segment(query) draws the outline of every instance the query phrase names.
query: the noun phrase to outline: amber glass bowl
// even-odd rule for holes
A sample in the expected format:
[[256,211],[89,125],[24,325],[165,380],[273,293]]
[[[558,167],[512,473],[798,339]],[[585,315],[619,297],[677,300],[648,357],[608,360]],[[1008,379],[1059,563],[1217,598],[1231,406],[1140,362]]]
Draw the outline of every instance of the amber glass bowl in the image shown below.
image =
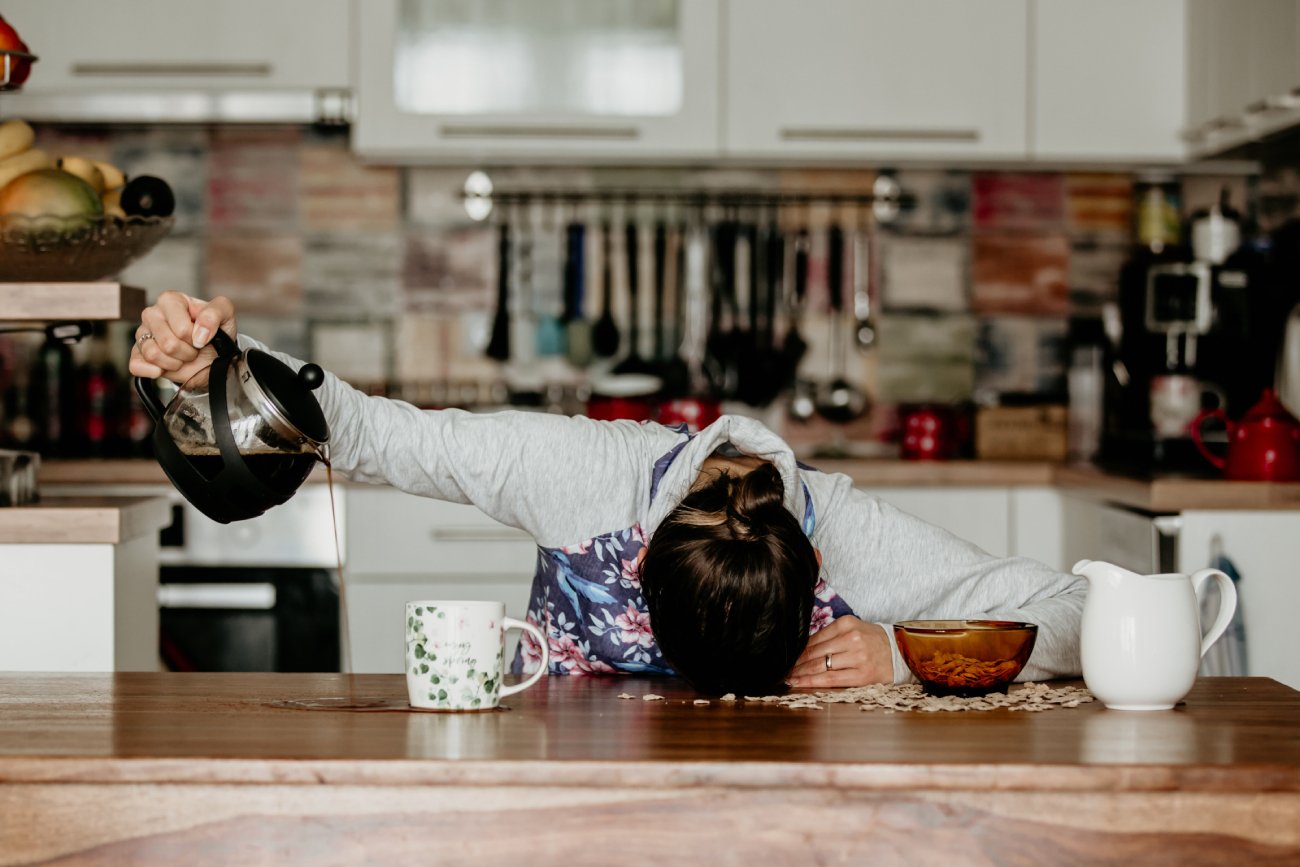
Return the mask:
[[929,694],[937,695],[976,696],[1004,690],[1021,671],[1029,658],[1036,640],[1037,626],[1029,623],[988,620],[920,620],[895,623],[893,627],[898,647],[907,665]]

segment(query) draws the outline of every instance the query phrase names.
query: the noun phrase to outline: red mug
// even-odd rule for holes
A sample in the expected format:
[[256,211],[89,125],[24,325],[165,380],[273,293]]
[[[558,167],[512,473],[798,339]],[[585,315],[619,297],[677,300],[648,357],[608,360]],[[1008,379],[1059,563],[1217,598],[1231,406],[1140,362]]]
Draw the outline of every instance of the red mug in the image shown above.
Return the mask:
[[[1300,481],[1300,423],[1277,398],[1273,389],[1265,389],[1259,401],[1235,425],[1221,409],[1199,413],[1190,426],[1192,438],[1199,451],[1208,461],[1223,471],[1225,479],[1243,481]],[[1206,446],[1201,435],[1202,423],[1211,418],[1217,418],[1227,426],[1229,444],[1226,458],[1218,456]]]
[[960,437],[958,419],[951,407],[939,405],[920,405],[901,409],[899,417],[901,457],[910,460],[947,460],[955,455]]

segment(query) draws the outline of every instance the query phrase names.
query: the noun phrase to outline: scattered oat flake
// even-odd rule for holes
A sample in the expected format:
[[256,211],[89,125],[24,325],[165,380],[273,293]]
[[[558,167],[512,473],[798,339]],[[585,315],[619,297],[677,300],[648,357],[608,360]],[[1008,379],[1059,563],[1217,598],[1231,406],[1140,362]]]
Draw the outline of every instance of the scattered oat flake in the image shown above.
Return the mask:
[[734,702],[737,700],[734,693],[727,693],[722,696],[719,700],[725,702]]
[[710,701],[706,699],[694,699],[693,704],[697,706],[708,705],[710,704]]
[[641,698],[645,701],[657,701],[664,700],[664,696],[653,694],[644,694]]
[[618,697],[620,699],[634,699],[634,696],[625,692],[619,694]]

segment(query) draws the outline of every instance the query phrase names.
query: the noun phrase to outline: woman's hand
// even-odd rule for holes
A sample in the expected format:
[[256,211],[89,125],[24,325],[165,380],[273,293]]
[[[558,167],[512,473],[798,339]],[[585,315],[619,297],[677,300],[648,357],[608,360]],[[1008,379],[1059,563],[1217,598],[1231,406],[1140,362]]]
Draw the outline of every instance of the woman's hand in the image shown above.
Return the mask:
[[891,683],[893,679],[893,660],[891,647],[884,629],[877,624],[865,622],[853,616],[842,616],[814,634],[786,680],[789,686],[799,688],[829,688],[861,686],[874,683]]
[[161,294],[155,303],[143,310],[129,364],[129,371],[135,376],[151,379],[163,376],[179,384],[184,383],[195,373],[207,367],[217,352],[208,345],[215,330],[220,328],[233,338],[237,336],[234,306],[228,298],[219,297],[207,302],[173,291],[168,291]]

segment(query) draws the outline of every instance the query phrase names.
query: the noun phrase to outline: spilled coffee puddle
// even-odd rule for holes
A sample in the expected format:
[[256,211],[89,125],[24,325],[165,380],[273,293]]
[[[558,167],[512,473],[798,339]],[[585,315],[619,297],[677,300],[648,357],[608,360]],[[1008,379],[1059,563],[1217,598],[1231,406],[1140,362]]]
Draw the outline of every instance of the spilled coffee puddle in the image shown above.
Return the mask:
[[488,713],[511,710],[508,706],[503,706],[466,711],[447,711],[413,708],[406,701],[399,699],[385,699],[363,700],[337,697],[330,698],[287,700],[278,700],[267,703],[271,707],[299,710],[319,710],[382,713]]

